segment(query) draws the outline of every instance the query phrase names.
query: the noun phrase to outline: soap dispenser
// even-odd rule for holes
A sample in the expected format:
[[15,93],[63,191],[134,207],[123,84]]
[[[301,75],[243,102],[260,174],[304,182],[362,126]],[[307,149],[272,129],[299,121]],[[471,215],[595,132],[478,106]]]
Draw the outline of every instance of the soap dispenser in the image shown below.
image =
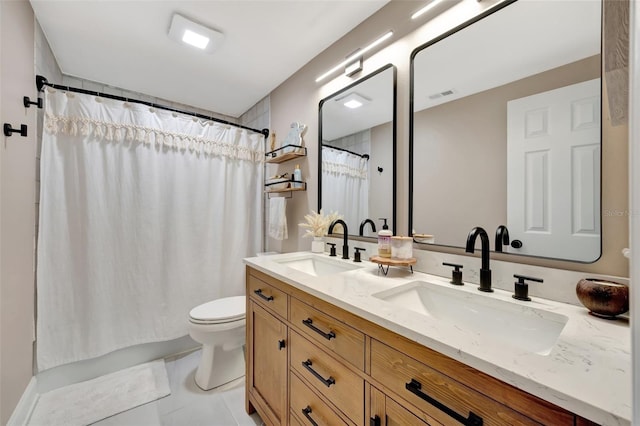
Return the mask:
[[378,233],[378,254],[380,257],[389,258],[391,257],[391,238],[393,235],[392,231],[390,231],[388,227],[386,218],[378,218],[384,221],[382,228]]
[[302,188],[303,186],[301,172],[299,164],[298,163],[295,167],[293,174],[293,182],[294,180],[293,187],[296,188]]

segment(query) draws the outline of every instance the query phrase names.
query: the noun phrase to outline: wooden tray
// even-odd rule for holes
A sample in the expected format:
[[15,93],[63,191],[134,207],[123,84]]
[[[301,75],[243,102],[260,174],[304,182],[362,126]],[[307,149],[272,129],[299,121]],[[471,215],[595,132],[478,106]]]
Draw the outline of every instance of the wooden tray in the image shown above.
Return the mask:
[[411,266],[417,263],[417,259],[415,258],[405,259],[389,258],[378,256],[370,256],[369,261],[382,265],[397,266]]
[[[412,274],[413,272],[412,265],[416,264],[417,260],[416,258],[405,259],[389,258],[378,256],[370,256],[369,261],[379,264],[379,268],[386,276],[388,272],[389,266],[406,266],[410,267]],[[385,269],[383,265],[388,267]]]

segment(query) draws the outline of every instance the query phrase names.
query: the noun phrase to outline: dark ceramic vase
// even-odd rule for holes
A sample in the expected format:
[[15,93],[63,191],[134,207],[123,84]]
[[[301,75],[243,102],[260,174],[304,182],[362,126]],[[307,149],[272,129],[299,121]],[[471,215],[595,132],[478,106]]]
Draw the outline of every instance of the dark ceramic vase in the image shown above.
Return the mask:
[[577,297],[584,306],[589,309],[591,314],[604,318],[611,319],[629,310],[629,299],[628,288],[626,285],[606,280],[591,278],[582,279],[577,283],[576,290]]

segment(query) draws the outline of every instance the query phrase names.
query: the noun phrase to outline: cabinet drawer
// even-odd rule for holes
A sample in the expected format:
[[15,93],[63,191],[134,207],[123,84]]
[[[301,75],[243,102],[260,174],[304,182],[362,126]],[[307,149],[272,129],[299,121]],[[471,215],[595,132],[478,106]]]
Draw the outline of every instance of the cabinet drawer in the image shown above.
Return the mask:
[[427,425],[432,426],[441,426],[441,423],[437,422],[430,418],[420,418],[387,396],[385,405],[386,407],[385,426]]
[[290,373],[290,402],[291,412],[305,425],[313,425],[313,424],[330,426],[337,425],[349,425],[345,422],[326,404],[293,373]]
[[345,414],[358,424],[362,424],[364,420],[364,380],[328,354],[321,350],[314,344],[292,330],[290,336],[290,360],[291,366],[299,375],[307,380],[318,392],[329,400]]
[[483,395],[422,363],[379,342],[372,339],[371,350],[371,376],[389,389],[421,410],[427,415],[444,424],[453,424],[457,418],[459,422],[477,417],[482,419],[482,425],[530,425],[538,423],[503,405],[488,397]]
[[[300,420],[297,414],[292,410],[290,411],[289,420],[289,426],[305,426],[305,425],[302,420]],[[300,416],[304,416],[301,412]]]
[[364,370],[365,339],[364,334],[326,314],[321,312],[310,306],[294,298],[291,298],[290,317],[290,322],[296,326],[306,336],[310,338],[321,346],[335,353],[359,369]]
[[264,282],[252,275],[248,275],[248,293],[252,300],[258,301],[262,305],[284,318],[287,318],[287,294]]

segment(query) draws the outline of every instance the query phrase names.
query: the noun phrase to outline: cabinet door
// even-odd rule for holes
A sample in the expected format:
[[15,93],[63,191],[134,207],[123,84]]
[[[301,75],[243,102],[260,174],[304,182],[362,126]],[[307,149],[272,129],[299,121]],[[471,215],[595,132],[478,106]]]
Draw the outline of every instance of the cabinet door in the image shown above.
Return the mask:
[[250,302],[249,331],[249,382],[250,392],[257,401],[260,414],[269,418],[271,424],[285,424],[287,416],[287,350],[286,345],[287,326],[254,302]]

